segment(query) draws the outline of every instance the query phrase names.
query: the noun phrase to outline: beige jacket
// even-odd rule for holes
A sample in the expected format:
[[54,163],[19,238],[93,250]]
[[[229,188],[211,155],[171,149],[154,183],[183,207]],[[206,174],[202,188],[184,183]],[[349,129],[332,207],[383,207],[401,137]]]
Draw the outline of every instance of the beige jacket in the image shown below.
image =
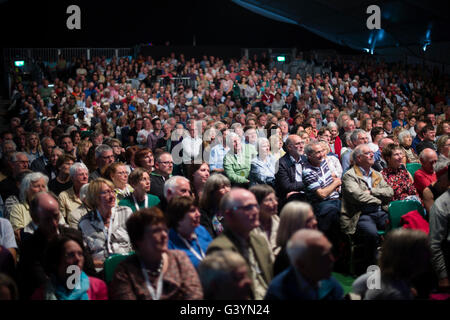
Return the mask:
[[361,208],[366,205],[378,205],[383,207],[383,210],[387,211],[387,206],[394,193],[392,188],[388,185],[379,172],[372,170],[372,188],[370,194],[364,191],[370,190],[366,181],[364,180],[362,172],[358,166],[355,165],[345,173],[342,179],[342,189],[341,228],[344,233],[349,234],[355,234],[357,223],[361,214]]
[[70,188],[60,193],[59,197],[60,211],[62,215],[66,220],[68,215],[68,214],[79,207],[82,203],[80,199],[75,194],[73,187]]

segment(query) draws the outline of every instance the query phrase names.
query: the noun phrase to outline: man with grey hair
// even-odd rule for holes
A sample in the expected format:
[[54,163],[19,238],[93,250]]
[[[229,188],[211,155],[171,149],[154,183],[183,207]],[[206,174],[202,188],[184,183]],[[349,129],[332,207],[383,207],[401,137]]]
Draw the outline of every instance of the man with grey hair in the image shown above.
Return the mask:
[[242,187],[248,187],[249,181],[249,176],[251,168],[251,162],[254,156],[256,156],[256,149],[248,144],[242,144],[241,138],[235,133],[229,133],[230,149],[226,154],[223,161],[223,166],[225,175],[229,178],[232,185]]
[[199,265],[198,268],[199,277],[201,281],[205,300],[247,300],[251,299],[251,281],[247,264],[243,257],[239,254],[228,250],[224,250],[214,252],[205,257]]
[[210,243],[207,251],[207,255],[220,250],[230,250],[238,253],[245,259],[252,281],[252,294],[254,299],[261,300],[265,296],[268,285],[272,279],[273,271],[273,262],[271,256],[271,251],[268,243],[264,238],[252,231],[259,226],[259,206],[254,194],[245,189],[237,188],[233,188],[230,192],[223,196],[220,203],[220,210],[224,217],[224,231]]
[[325,233],[332,243],[337,247],[340,227],[339,220],[341,205],[339,198],[339,188],[341,184],[341,179],[331,172],[326,159],[326,152],[321,143],[317,141],[312,141],[305,148],[307,159],[303,166],[302,175],[302,179],[308,200],[312,204],[317,221],[319,230]]
[[365,246],[365,258],[360,270],[362,271],[370,265],[376,263],[376,249],[379,243],[379,238],[378,231],[385,229],[388,218],[387,211],[387,207],[394,193],[392,188],[389,186],[380,173],[372,169],[374,161],[374,154],[368,144],[363,144],[356,147],[352,154],[353,161],[353,165],[344,175],[342,181],[342,192],[341,227],[343,232],[352,236],[355,235],[358,240],[363,242]]
[[352,148],[354,148],[362,144],[366,144],[369,142],[367,134],[364,130],[360,129],[356,129],[351,133],[350,138],[353,147],[348,149],[348,151],[344,153],[341,157],[341,161],[344,174],[351,166],[351,154]]
[[164,211],[167,205],[173,197],[178,197],[183,196],[192,197],[193,195],[191,190],[190,181],[186,178],[182,176],[173,176],[164,182],[164,197],[161,201],[160,207]]
[[82,204],[80,197],[80,190],[82,186],[88,183],[89,174],[88,169],[85,164],[81,162],[78,162],[73,164],[70,168],[69,174],[73,184],[72,187],[64,191],[59,194],[59,198],[60,210],[63,217],[67,220],[68,215]]
[[97,166],[96,170],[90,173],[89,178],[89,182],[90,182],[98,178],[103,176],[103,174],[107,167],[115,161],[115,157],[113,151],[113,149],[109,146],[105,144],[103,144],[96,147],[95,152],[95,159]]
[[49,173],[46,168],[50,160],[51,153],[53,149],[56,145],[53,139],[49,137],[44,137],[41,141],[42,151],[43,149],[43,155],[39,157],[32,162],[30,167],[32,171],[37,171],[41,172],[45,174],[51,178]]
[[29,159],[26,153],[22,152],[15,152],[10,154],[8,160],[9,164],[12,169],[11,175],[7,177],[7,178],[0,182],[0,194],[2,199],[6,200],[10,196],[14,195],[19,199],[19,190],[16,179],[20,173],[24,172],[24,171],[28,170],[29,164]]
[[334,258],[332,252],[332,245],[321,231],[306,229],[301,229],[292,236],[287,245],[287,252],[290,262],[290,267],[275,277],[269,287],[265,300],[342,300],[344,295],[344,291],[336,279],[331,275],[334,263]]

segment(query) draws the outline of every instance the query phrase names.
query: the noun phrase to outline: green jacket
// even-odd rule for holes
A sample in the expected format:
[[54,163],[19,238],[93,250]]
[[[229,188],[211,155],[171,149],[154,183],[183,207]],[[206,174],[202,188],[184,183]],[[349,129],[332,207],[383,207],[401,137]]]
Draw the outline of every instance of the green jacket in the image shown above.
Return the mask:
[[[256,260],[261,271],[261,275],[269,285],[273,277],[273,264],[270,249],[267,240],[261,236],[251,231],[250,236],[250,245],[254,251]],[[212,241],[208,247],[206,254],[209,254],[215,251],[222,250],[229,250],[239,254],[247,261],[247,267],[250,272],[250,263],[240,250],[239,241],[233,233],[229,229],[225,228],[225,230],[216,238]],[[254,290],[253,283],[252,285],[252,290]],[[251,278],[250,273],[249,277]]]
[[251,145],[243,143],[241,153],[237,155],[230,150],[225,156],[223,162],[224,171],[226,175],[229,179],[232,184],[242,184],[249,183],[248,177],[250,173],[251,165],[252,158],[258,154],[255,147]]
[[380,173],[372,169],[372,188],[370,194],[366,192],[369,188],[359,167],[355,165],[345,173],[342,179],[342,187],[341,228],[344,233],[351,234],[355,233],[357,224],[361,213],[361,208],[366,205],[375,205],[382,206],[385,211],[387,211],[387,206],[394,194],[393,189],[389,186]]

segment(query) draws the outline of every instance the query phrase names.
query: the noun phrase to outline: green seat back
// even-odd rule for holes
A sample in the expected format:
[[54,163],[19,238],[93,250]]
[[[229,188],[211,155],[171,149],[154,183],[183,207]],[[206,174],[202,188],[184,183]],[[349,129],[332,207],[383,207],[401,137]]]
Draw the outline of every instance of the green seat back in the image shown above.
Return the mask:
[[422,165],[419,163],[407,163],[406,166],[407,170],[412,176],[414,179],[414,175],[417,170],[421,168]]
[[134,254],[134,252],[131,253],[127,255],[115,254],[114,254],[108,257],[104,262],[104,267],[105,279],[107,284],[111,282],[114,272],[119,263],[124,260],[130,255]]
[[416,201],[410,200],[401,200],[397,201],[392,201],[389,205],[389,210],[390,228],[393,229],[400,227],[400,221],[402,216],[407,213],[411,211],[418,210],[422,217],[424,216],[424,210],[421,204]]

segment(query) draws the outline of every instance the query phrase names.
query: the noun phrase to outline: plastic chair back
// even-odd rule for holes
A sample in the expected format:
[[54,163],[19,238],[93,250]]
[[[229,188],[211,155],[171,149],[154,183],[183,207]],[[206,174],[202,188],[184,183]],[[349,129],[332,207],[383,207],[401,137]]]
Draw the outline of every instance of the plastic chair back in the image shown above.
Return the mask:
[[414,175],[417,170],[421,168],[422,165],[419,163],[407,163],[406,166],[407,171],[411,174],[414,179]]
[[104,266],[105,280],[107,284],[111,282],[114,272],[119,263],[126,259],[126,258],[131,255],[135,253],[133,252],[127,255],[115,254],[114,254],[108,257],[104,262]]
[[407,213],[411,211],[418,210],[421,215],[424,216],[424,210],[421,204],[416,201],[410,200],[400,200],[398,201],[392,201],[389,205],[388,212],[389,210],[390,229],[395,229],[400,227],[400,221],[402,216]]

